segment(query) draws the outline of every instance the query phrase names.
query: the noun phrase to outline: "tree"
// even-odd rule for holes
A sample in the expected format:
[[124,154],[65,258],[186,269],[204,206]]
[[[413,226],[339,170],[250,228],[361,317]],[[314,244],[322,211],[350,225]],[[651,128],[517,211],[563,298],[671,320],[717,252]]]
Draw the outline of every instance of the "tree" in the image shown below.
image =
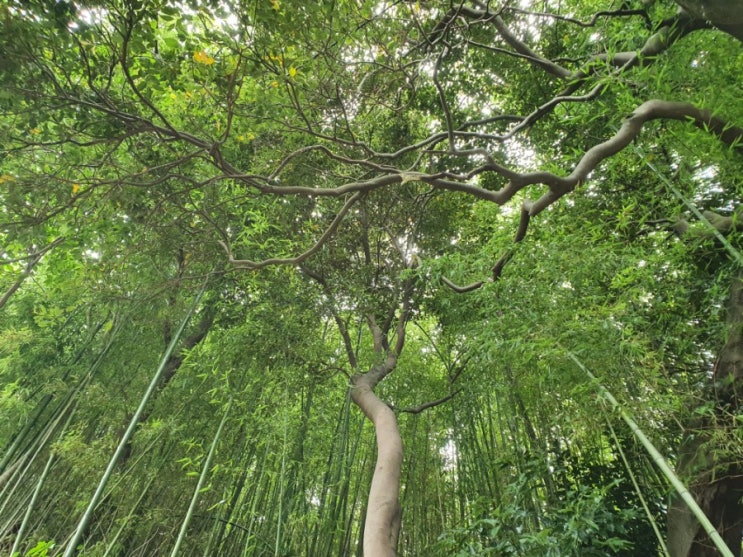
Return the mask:
[[[601,422],[591,458],[583,457],[573,442],[592,428],[571,435],[539,408],[539,378],[546,372],[533,353],[550,356],[566,378],[555,385],[557,416],[583,383],[564,360],[564,349],[592,351],[592,362],[618,374],[611,388],[648,407],[649,421],[685,424],[658,433],[701,505],[735,555],[740,555],[740,445],[737,440],[740,328],[737,227],[743,110],[739,97],[742,21],[733,1],[626,3],[615,9],[594,1],[548,2],[540,13],[515,4],[423,2],[269,2],[11,2],[3,8],[0,195],[5,264],[2,328],[8,337],[5,404],[32,425],[3,433],[8,471],[24,474],[53,437],[70,470],[97,470],[132,406],[131,400],[96,424],[112,389],[131,394],[148,381],[143,372],[127,382],[93,356],[139,344],[132,362],[145,368],[206,277],[227,266],[212,285],[155,401],[190,385],[188,362],[237,361],[249,371],[238,377],[204,374],[218,405],[237,392],[257,401],[284,396],[281,480],[258,481],[279,504],[274,516],[252,514],[244,533],[255,553],[270,534],[277,556],[292,512],[317,506],[309,483],[282,481],[288,464],[300,470],[317,387],[347,378],[351,399],[375,426],[378,454],[365,514],[363,545],[367,555],[394,555],[400,543],[401,415],[440,411],[460,396],[494,410],[504,423],[484,427],[481,413],[456,413],[436,431],[465,427],[472,433],[446,440],[486,477],[487,497],[530,508],[535,533],[562,525],[587,553],[591,535],[551,513],[566,492],[577,510],[589,500],[626,500],[630,496],[610,486],[629,479],[601,461],[613,422]],[[674,501],[668,513],[668,542],[673,556],[716,555],[685,509]],[[507,525],[512,518],[502,506],[473,508],[465,501],[479,487],[458,485],[460,517]],[[114,503],[98,509],[98,524],[120,520],[123,533],[149,498],[147,482],[128,515]],[[131,448],[154,467],[170,466],[148,453],[163,423],[141,424]],[[489,460],[524,480],[538,467],[540,487],[530,495],[484,470]],[[247,462],[259,453],[244,440],[258,423],[275,442],[275,427],[250,412],[237,427]],[[232,527],[247,479],[236,470],[227,490],[233,498],[221,528]],[[492,397],[479,389],[490,382],[470,367],[493,367],[493,346],[504,351]],[[439,357],[422,363],[403,351],[416,327],[422,332],[414,341]],[[365,470],[347,461],[336,485],[360,487]],[[511,551],[508,536],[496,528],[481,551]],[[337,547],[350,553],[356,503],[341,521],[349,532]],[[72,362],[85,369],[50,388],[59,368]],[[440,461],[438,483],[466,481],[467,467],[452,476]],[[85,546],[109,542],[102,526],[89,532]],[[77,400],[90,383],[106,387],[86,404]],[[28,380],[25,366],[42,364],[49,378]],[[98,449],[87,463],[72,458],[80,445]],[[223,339],[238,331],[251,357]],[[653,367],[638,379],[624,369],[626,363]],[[70,281],[78,294],[67,306],[58,300]],[[618,539],[593,551],[623,551],[626,546]],[[196,413],[193,422],[217,430],[209,415]],[[222,544],[226,533],[215,528],[207,544]],[[597,510],[609,541],[614,525]],[[289,423],[305,432],[289,443]],[[117,340],[97,338],[96,322]],[[727,326],[720,307],[728,289]],[[522,378],[517,368],[534,369],[535,377]],[[7,520],[9,532],[21,522],[15,514]],[[317,538],[295,552],[318,549]],[[262,463],[277,464],[266,447]],[[202,460],[184,455],[184,468]],[[546,534],[533,543],[555,544]],[[506,423],[506,407],[519,419]],[[260,369],[277,370],[258,381]],[[326,531],[318,510],[317,532]],[[389,401],[378,395],[389,384]],[[147,538],[133,527],[128,536]]]

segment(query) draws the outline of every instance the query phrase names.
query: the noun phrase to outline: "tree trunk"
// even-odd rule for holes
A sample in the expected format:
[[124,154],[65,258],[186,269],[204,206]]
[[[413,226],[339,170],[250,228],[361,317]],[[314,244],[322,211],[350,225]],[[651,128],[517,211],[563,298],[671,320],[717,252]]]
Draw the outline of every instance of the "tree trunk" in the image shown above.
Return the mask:
[[727,33],[739,40],[743,42],[743,4],[738,0],[676,0],[676,3],[684,9],[689,14],[696,19],[704,21],[708,21],[714,26],[722,31]]
[[[202,309],[201,317],[194,331],[184,338],[178,352],[172,355],[167,362],[161,378],[153,395],[150,404],[155,400],[175,376],[186,358],[188,351],[194,348],[205,339],[213,324],[216,313],[217,296]],[[127,443],[119,459],[118,465],[123,470],[132,456],[133,436]],[[140,417],[138,425],[148,423],[150,413],[145,411]],[[123,435],[133,415],[128,414],[118,437]],[[167,332],[165,340],[166,346],[171,340]]]
[[373,371],[354,376],[352,383],[352,399],[374,425],[376,437],[378,454],[368,499],[363,542],[365,557],[395,557],[397,549],[397,544],[401,521],[401,507],[399,501],[399,491],[403,450],[401,437],[394,412],[375,395],[373,388],[378,381]]
[[[735,557],[741,557],[741,534],[743,530],[743,462],[721,451],[719,440],[725,436],[732,436],[737,425],[734,421],[740,407],[741,393],[743,386],[743,273],[739,273],[733,281],[728,309],[728,340],[721,350],[714,372],[715,416],[696,420],[681,447],[678,466],[679,475],[688,481],[690,492],[725,541]],[[684,503],[677,497],[671,503],[668,513],[668,545],[671,557],[718,557],[719,553]],[[713,438],[719,442],[708,443]]]

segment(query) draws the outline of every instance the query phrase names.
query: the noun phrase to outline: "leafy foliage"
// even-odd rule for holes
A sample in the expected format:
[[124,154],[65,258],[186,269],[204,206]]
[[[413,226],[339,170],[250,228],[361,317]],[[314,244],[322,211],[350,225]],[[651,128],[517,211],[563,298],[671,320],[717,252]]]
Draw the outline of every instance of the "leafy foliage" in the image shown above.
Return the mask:
[[[741,314],[734,295],[740,260],[742,34],[733,17],[698,19],[688,2],[625,2],[620,6],[597,0],[546,1],[539,12],[526,3],[236,1],[9,1],[0,8],[0,549],[20,555],[79,554],[92,555],[156,555],[179,551],[207,555],[361,555],[377,436],[354,406],[362,377],[396,415],[406,451],[401,477],[402,529],[397,546],[400,555],[647,555],[664,550],[651,527],[683,525],[661,479],[565,352],[578,353],[676,464],[731,546],[740,545],[741,503],[716,504],[716,484],[737,495],[741,456],[738,359]],[[140,418],[134,414],[160,366],[163,371]],[[707,555],[702,533],[678,555]],[[77,528],[96,488],[102,496],[85,527]],[[180,336],[177,328],[203,288],[203,296]]]

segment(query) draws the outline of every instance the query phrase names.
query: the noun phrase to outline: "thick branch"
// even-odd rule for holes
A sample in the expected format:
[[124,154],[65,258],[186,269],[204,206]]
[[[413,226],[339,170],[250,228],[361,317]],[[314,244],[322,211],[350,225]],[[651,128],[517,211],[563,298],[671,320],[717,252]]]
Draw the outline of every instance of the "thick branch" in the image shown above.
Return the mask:
[[583,156],[572,172],[566,177],[562,178],[550,173],[540,172],[523,175],[515,182],[519,190],[527,185],[542,183],[549,187],[550,191],[534,202],[529,212],[530,216],[537,215],[548,206],[586,180],[591,172],[603,161],[621,151],[638,137],[645,123],[652,120],[663,119],[690,121],[697,127],[717,135],[721,141],[739,153],[743,153],[743,128],[730,125],[722,119],[712,115],[711,111],[698,108],[690,103],[656,100],[650,100],[645,102],[626,118],[617,133],[610,139],[589,149]]
[[[611,54],[602,54],[594,58],[607,62],[613,66],[628,69],[637,65],[646,65],[683,37],[694,31],[702,29],[708,29],[710,26],[707,20],[692,18],[687,14],[682,12],[663,22],[654,34],[650,36],[639,51],[630,51]],[[584,69],[572,76],[572,79],[581,79],[590,73],[590,69]]]
[[734,37],[740,41],[743,41],[743,4],[735,0],[676,0],[676,3],[684,9],[690,16],[703,21],[708,21],[716,28]]
[[463,286],[459,286],[449,279],[443,276],[439,279],[447,286],[453,290],[458,293],[466,293],[478,289],[484,285],[484,281],[479,281]]
[[[633,113],[626,117],[621,127],[613,137],[604,142],[593,147],[586,152],[570,174],[564,177],[547,172],[539,172],[517,175],[511,178],[510,182],[498,192],[493,192],[497,198],[505,197],[509,198],[528,185],[543,184],[549,186],[549,191],[536,200],[524,202],[518,229],[513,243],[518,243],[525,237],[531,217],[538,214],[565,195],[587,180],[590,174],[603,161],[621,151],[639,136],[645,123],[659,119],[689,121],[697,127],[718,136],[721,141],[737,152],[743,154],[743,128],[731,125],[724,120],[712,114],[709,110],[701,109],[689,103],[657,100],[649,100],[638,107]],[[513,254],[511,249],[493,266],[493,281],[499,277],[505,265]],[[468,292],[482,286],[483,282],[474,283],[465,287],[458,286],[449,280],[442,280],[445,284],[457,292]]]

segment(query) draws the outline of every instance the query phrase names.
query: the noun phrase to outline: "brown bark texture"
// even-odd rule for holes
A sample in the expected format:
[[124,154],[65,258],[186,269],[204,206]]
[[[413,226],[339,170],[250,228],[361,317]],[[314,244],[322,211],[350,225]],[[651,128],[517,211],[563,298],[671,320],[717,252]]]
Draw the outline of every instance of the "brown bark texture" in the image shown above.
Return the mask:
[[[720,352],[714,372],[714,395],[716,403],[715,417],[706,417],[693,424],[680,450],[678,471],[681,478],[689,478],[689,490],[736,557],[741,557],[741,540],[743,529],[743,463],[729,455],[720,454],[708,441],[721,435],[731,435],[735,426],[734,417],[738,414],[743,386],[743,270],[733,280],[728,307],[728,339]],[[671,557],[718,557],[719,553],[684,503],[678,497],[671,502],[668,512],[668,546]]]
[[351,395],[354,402],[374,425],[377,445],[377,459],[368,498],[363,544],[365,557],[394,557],[397,552],[397,545],[401,522],[401,508],[399,500],[399,493],[403,450],[402,441],[395,414],[373,391],[376,384],[396,366],[396,355],[390,354],[383,365],[364,374],[358,374],[353,377]]
[[709,21],[713,26],[728,34],[743,42],[743,3],[738,0],[676,0],[676,3],[686,12],[691,16],[702,21]]

